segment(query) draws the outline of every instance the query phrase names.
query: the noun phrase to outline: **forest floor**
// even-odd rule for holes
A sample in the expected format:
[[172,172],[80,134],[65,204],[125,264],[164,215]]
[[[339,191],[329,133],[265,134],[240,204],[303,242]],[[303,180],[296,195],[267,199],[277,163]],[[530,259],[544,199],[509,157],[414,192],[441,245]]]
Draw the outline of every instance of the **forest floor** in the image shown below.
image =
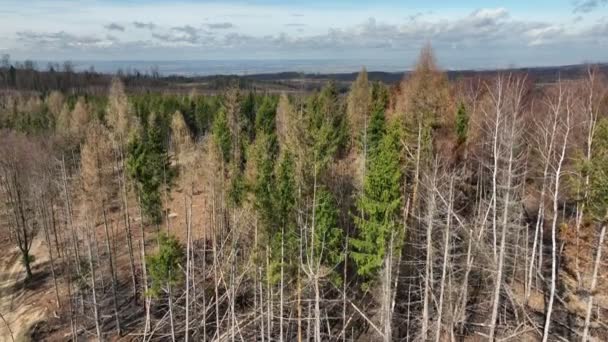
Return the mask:
[[19,250],[6,240],[0,243],[0,249],[8,251],[0,262],[0,312],[5,320],[0,322],[0,341],[21,341],[28,340],[26,336],[31,327],[49,315],[55,304],[51,278],[48,263],[48,255],[47,248],[44,244],[42,238],[39,234],[33,241],[30,253],[36,258],[32,265],[33,279],[25,280],[25,271]]

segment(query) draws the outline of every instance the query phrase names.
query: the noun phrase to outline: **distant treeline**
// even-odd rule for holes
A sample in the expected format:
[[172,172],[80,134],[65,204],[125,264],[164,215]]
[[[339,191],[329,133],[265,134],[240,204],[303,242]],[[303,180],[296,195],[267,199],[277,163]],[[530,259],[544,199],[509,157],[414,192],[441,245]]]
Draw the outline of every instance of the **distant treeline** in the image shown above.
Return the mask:
[[[147,92],[156,90],[186,93],[193,89],[208,92],[217,92],[236,86],[241,89],[262,90],[277,92],[287,91],[292,92],[307,92],[320,90],[327,81],[335,81],[340,91],[345,92],[359,73],[332,73],[328,74],[292,72],[266,73],[241,76],[237,75],[190,76],[172,75],[161,75],[156,67],[146,71],[134,69],[119,70],[114,74],[97,72],[93,66],[83,71],[77,71],[73,63],[69,61],[61,63],[50,63],[43,69],[34,62],[27,60],[22,62],[11,61],[9,55],[3,55],[0,61],[0,88],[4,89],[36,91],[45,93],[55,90],[68,93],[82,94],[86,93],[99,95],[106,92],[113,76],[122,80],[128,92]],[[565,79],[576,79],[584,76],[588,66],[582,64],[565,66],[522,68],[512,68],[497,70],[450,70],[445,72],[449,80],[474,77],[485,78],[492,77],[498,70],[505,73],[526,74],[531,81],[543,84],[556,82],[558,78]],[[411,72],[392,72],[372,71],[368,73],[370,81],[376,81],[391,85],[396,85]],[[608,64],[600,64],[596,66],[600,72],[608,72]]]

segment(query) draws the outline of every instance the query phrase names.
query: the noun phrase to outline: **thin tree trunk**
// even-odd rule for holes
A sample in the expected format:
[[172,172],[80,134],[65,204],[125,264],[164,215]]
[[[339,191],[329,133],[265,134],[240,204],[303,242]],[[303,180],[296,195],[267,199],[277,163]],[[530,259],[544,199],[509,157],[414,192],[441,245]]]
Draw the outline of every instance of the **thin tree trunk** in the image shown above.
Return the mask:
[[[429,195],[430,196],[429,201],[427,204],[426,231],[426,263],[424,281],[423,306],[422,319],[422,332],[421,330],[422,340],[426,341],[428,337],[429,314],[429,310],[433,273],[432,261],[433,259],[432,235],[436,203],[435,191],[431,191]],[[434,188],[436,183],[436,176],[437,168],[435,165],[433,172],[431,188]]]
[[283,323],[284,325],[284,265],[285,261],[284,256],[284,238],[285,230],[283,224],[281,227],[281,258],[280,281],[280,294],[279,323],[279,342],[283,342],[284,330]]
[[440,291],[440,295],[438,307],[437,325],[435,341],[438,342],[440,341],[442,326],[442,320],[444,297],[445,285],[445,281],[447,269],[449,249],[450,243],[450,233],[452,213],[453,197],[453,179],[450,179],[450,186],[448,206],[447,213],[447,222],[445,232],[444,243],[443,260],[441,280]]
[[[93,304],[94,316],[96,330],[98,341],[102,341],[101,329],[100,327],[98,307],[96,292],[96,279],[95,266],[93,262],[93,255],[91,247],[90,234],[95,232],[89,232],[87,239],[87,246],[89,261],[89,265],[91,272],[91,284]],[[88,230],[91,230],[90,226]]]
[[603,221],[602,226],[600,233],[594,265],[593,273],[589,290],[589,296],[587,300],[586,314],[585,319],[582,341],[585,342],[588,340],[589,330],[593,305],[594,297],[595,290],[597,285],[597,280],[599,269],[606,230],[608,224]]
[[41,200],[39,204],[39,209],[42,221],[42,225],[44,232],[48,250],[53,281],[56,299],[57,308],[59,312],[61,308],[61,303],[58,285],[55,270],[55,265],[52,246],[51,243],[48,224],[49,224],[48,219],[48,214],[44,205],[43,200]]
[[147,271],[146,260],[145,237],[145,232],[144,225],[141,202],[141,199],[138,195],[138,207],[139,211],[140,231],[141,237],[140,241],[141,261],[143,293],[145,316],[144,337],[150,329],[150,299],[148,293],[148,286]]
[[[175,333],[174,316],[173,309],[172,288],[170,282],[168,282],[167,285],[168,289],[168,293],[169,311],[170,321],[171,337],[173,342],[176,342]],[[169,270],[169,278],[171,278],[171,270]]]
[[[190,290],[189,292],[190,284],[191,262],[191,239],[192,241],[191,232],[192,208],[192,188],[191,186],[188,194],[189,200],[189,207],[186,208],[186,224],[187,248],[186,255],[187,253],[186,268],[186,291],[185,298],[186,296],[185,319],[185,341],[188,342],[189,338],[189,324]],[[186,201],[186,199],[183,200]]]
[[104,226],[106,241],[106,249],[109,259],[109,263],[112,280],[112,284],[113,306],[116,324],[117,333],[120,337],[122,333],[121,331],[120,318],[118,310],[117,289],[117,282],[114,262],[114,258],[112,253],[111,242],[108,227],[107,217],[105,207],[103,211]]
[[220,328],[219,295],[219,290],[218,263],[218,259],[217,252],[218,254],[217,241],[217,225],[215,203],[216,199],[215,196],[215,191],[213,191],[212,198],[212,208],[213,230],[212,234],[213,256],[214,287],[215,299],[215,315],[216,331],[216,335],[219,339],[220,335]]
[[557,282],[557,236],[557,228],[559,196],[561,171],[566,152],[567,143],[570,127],[570,117],[569,108],[567,108],[568,111],[566,119],[566,129],[560,156],[555,174],[555,184],[553,198],[553,217],[551,231],[551,243],[552,249],[551,254],[552,258],[551,275],[551,285],[549,301],[547,308],[545,325],[543,332],[543,342],[547,342],[549,335],[555,294]]
[[126,233],[126,238],[127,242],[130,265],[132,285],[133,296],[137,301],[137,285],[135,273],[135,265],[133,249],[132,237],[132,233],[131,229],[129,216],[128,195],[127,190],[125,170],[125,166],[122,145],[119,149],[120,157],[120,161],[122,168],[119,179],[120,179],[122,187],[122,205],[124,212],[124,218]]

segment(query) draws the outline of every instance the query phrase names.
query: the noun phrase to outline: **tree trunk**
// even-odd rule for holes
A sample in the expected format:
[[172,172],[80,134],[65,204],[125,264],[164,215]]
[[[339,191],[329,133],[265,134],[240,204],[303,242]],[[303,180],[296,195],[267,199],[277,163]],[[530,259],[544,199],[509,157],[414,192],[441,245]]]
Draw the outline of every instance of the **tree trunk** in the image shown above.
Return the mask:
[[585,320],[582,341],[585,342],[588,340],[589,328],[590,324],[593,305],[595,289],[597,285],[597,280],[599,268],[601,260],[602,251],[606,230],[608,224],[604,222],[601,229],[598,244],[591,283],[589,290],[589,296],[587,300],[587,304]]
[[116,324],[117,334],[121,337],[121,331],[120,318],[118,310],[117,289],[117,282],[115,269],[114,262],[114,258],[112,252],[110,237],[109,235],[107,218],[105,208],[104,208],[103,212],[104,226],[106,242],[106,251],[108,255],[109,259],[109,263],[112,280],[112,286],[113,306]]
[[565,157],[570,126],[570,114],[568,109],[566,120],[566,124],[563,143],[560,156],[555,174],[555,180],[553,198],[553,217],[551,231],[551,245],[552,249],[551,254],[552,259],[551,268],[551,285],[549,301],[546,313],[546,319],[543,334],[543,342],[547,342],[549,337],[552,313],[557,283],[557,240],[556,242],[557,229],[559,196],[561,172],[562,167]]
[[93,305],[94,317],[96,330],[98,341],[102,341],[101,329],[99,319],[98,305],[97,301],[96,290],[96,280],[95,265],[93,262],[93,255],[91,247],[90,234],[95,232],[89,232],[89,236],[87,238],[87,246],[89,261],[89,265],[91,272],[91,284]]

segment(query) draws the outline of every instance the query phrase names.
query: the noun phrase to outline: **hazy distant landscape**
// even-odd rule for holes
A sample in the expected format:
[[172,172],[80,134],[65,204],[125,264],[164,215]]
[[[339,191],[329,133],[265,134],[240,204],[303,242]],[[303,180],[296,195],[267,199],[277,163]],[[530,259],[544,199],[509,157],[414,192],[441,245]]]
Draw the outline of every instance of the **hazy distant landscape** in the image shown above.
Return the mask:
[[[199,60],[165,61],[77,61],[73,62],[76,70],[84,71],[93,66],[96,71],[104,73],[115,73],[121,70],[125,72],[137,70],[145,73],[156,68],[161,75],[199,76],[222,75],[243,75],[288,72],[317,73],[323,74],[334,73],[350,73],[359,71],[365,65],[369,70],[389,72],[403,71],[403,61],[365,60],[354,59],[350,60],[325,59],[305,60],[275,59],[277,60]],[[49,62],[41,61],[39,65],[46,66]]]

